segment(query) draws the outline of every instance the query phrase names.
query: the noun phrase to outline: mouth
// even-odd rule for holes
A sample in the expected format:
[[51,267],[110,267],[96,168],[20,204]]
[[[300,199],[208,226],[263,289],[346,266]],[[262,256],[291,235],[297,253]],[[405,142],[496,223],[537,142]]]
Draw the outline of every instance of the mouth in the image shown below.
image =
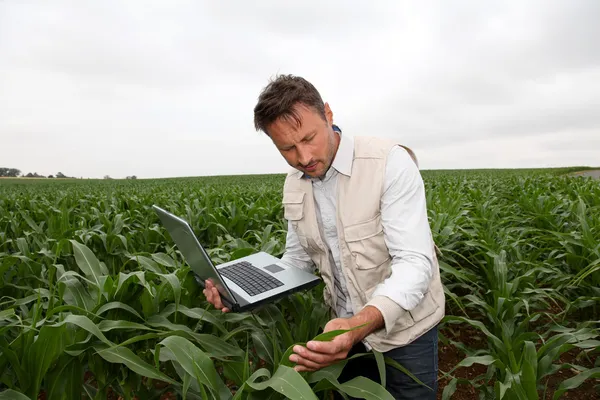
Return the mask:
[[305,167],[304,168],[305,171],[311,172],[315,171],[317,166],[318,162],[313,162],[315,163],[310,164]]

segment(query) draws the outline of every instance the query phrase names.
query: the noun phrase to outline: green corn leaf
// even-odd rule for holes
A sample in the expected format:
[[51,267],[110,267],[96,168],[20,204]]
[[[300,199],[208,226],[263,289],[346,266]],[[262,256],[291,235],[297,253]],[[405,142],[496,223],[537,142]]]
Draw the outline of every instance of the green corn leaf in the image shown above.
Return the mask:
[[565,380],[559,385],[558,389],[554,392],[553,400],[558,400],[566,391],[574,389],[578,387],[588,379],[600,378],[600,366],[595,368],[589,369],[579,373],[573,377]]
[[116,309],[120,309],[124,310],[137,317],[138,319],[143,320],[143,319],[136,310],[135,310],[130,306],[126,304],[119,302],[111,302],[101,306],[96,312],[96,316],[100,316],[106,312],[112,310]]
[[159,276],[169,283],[173,291],[174,295],[175,305],[177,309],[178,304],[179,306],[181,295],[181,285],[179,280],[175,273],[171,273],[173,274],[159,274]]
[[538,363],[535,345],[533,342],[527,341],[525,345],[521,367],[522,372],[521,383],[528,399],[534,400],[538,400],[537,381],[537,367]]
[[25,395],[24,394],[11,389],[8,389],[1,392],[0,393],[0,400],[30,400],[30,398]]
[[172,268],[176,268],[176,264],[175,262],[171,257],[164,253],[156,253],[151,255],[152,259],[157,263],[164,266]]
[[243,361],[237,362],[229,361],[223,364],[223,371],[226,378],[234,382],[238,387],[242,385],[245,381],[244,376],[244,369],[245,365]]
[[322,333],[313,338],[312,341],[330,341],[334,339],[336,337],[342,334],[356,330],[364,327],[368,325],[368,323],[363,324],[349,329],[340,329]]
[[[203,309],[199,308],[188,308],[182,304],[177,307],[177,312],[181,313],[189,317],[209,323],[213,325],[223,332],[227,332],[220,319],[208,310]],[[176,307],[175,304],[171,303],[161,311],[159,315],[163,317],[168,317],[176,311]]]
[[147,319],[146,324],[152,327],[158,328],[162,328],[166,329],[170,331],[179,331],[191,333],[192,331],[187,325],[177,324],[173,323],[166,318],[158,315],[155,315]]
[[177,336],[170,336],[158,343],[170,350],[174,358],[185,370],[188,374],[194,377],[200,382],[205,385],[215,393],[219,393],[219,386],[217,382],[217,372],[211,359],[206,354],[187,339]]
[[58,360],[55,369],[47,374],[45,378],[47,389],[47,395],[49,399],[66,400],[81,398],[83,391],[83,385],[84,371],[78,357],[71,357],[65,354]]
[[201,347],[203,347],[210,357],[214,357],[223,360],[230,359],[231,357],[242,358],[244,355],[244,351],[239,347],[228,343],[221,339],[217,336],[209,334],[205,334],[191,333],[191,335]]
[[99,261],[89,248],[75,240],[69,240],[72,244],[75,258],[77,264],[83,273],[92,281],[97,285],[98,291],[102,289],[101,277],[108,274],[107,268],[102,264]]
[[[270,365],[274,365],[275,361],[272,346],[265,333],[261,331],[254,331],[251,335],[253,342],[255,348],[258,356],[262,359],[266,361]],[[285,358],[285,354],[282,359],[283,361]]]
[[15,310],[11,308],[11,309],[4,310],[0,311],[0,321],[4,321],[9,320],[14,317],[15,317]]
[[394,397],[381,385],[367,378],[361,376],[357,376],[349,381],[341,384],[339,384],[339,388],[345,393],[352,397],[361,398],[368,400],[394,400]]
[[443,390],[442,395],[442,400],[450,400],[452,396],[455,392],[457,388],[457,378],[453,378],[450,382],[446,384]]
[[[317,400],[316,396],[309,385],[299,373],[293,369],[284,365],[280,365],[275,373],[270,378],[268,372],[259,374],[258,371],[246,381],[246,384],[255,390],[262,391],[269,387],[291,399],[304,400]],[[263,376],[269,377],[266,381],[256,382],[257,378]]]
[[33,398],[39,394],[42,381],[51,365],[56,361],[63,352],[67,344],[65,334],[66,334],[65,325],[55,327],[46,325],[42,327],[36,341],[28,349],[26,360],[23,367],[30,375],[30,386],[26,393]]
[[107,332],[113,330],[121,330],[154,331],[158,332],[158,330],[152,328],[146,325],[129,321],[121,320],[102,320],[97,326],[101,332]]
[[386,368],[385,359],[384,355],[380,352],[379,352],[375,350],[372,351],[375,357],[379,372],[381,385],[384,387],[386,386]]
[[59,327],[65,324],[73,324],[87,331],[96,337],[109,346],[113,345],[103,334],[100,330],[97,325],[93,323],[90,319],[84,316],[76,315],[68,315],[64,320],[51,326],[55,327]]
[[176,382],[144,361],[138,356],[134,354],[131,350],[125,347],[117,347],[109,348],[98,345],[94,347],[98,355],[110,363],[114,363],[123,364],[133,371],[143,376],[153,379],[173,384],[176,384]]
[[157,262],[152,259],[149,258],[144,256],[133,256],[129,259],[132,260],[136,261],[146,270],[159,274],[166,272],[162,270]]
[[426,387],[430,389],[433,389],[427,385],[419,379],[405,367],[403,366],[395,360],[389,357],[384,357],[385,359],[386,364],[390,365],[395,368],[401,371],[412,379],[417,383]]

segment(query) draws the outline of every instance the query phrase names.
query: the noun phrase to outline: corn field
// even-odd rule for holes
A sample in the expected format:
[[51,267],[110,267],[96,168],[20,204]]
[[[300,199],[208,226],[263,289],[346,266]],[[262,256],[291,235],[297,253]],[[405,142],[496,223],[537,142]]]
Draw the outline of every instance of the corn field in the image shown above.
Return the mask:
[[[368,399],[392,399],[380,383],[360,378],[344,383],[337,381],[345,361],[314,373],[296,373],[287,359],[291,346],[314,339],[331,340],[321,332],[330,315],[322,302],[322,286],[293,295],[251,313],[220,313],[206,302],[201,288],[151,208],[153,203],[187,219],[216,264],[262,250],[279,257],[284,253],[286,228],[281,202],[283,176],[240,176],[145,180],[0,180],[0,399],[330,399],[333,392]],[[564,177],[559,170],[523,171],[424,171],[430,224],[441,254],[440,260],[447,301],[447,314],[440,327],[440,398],[520,399],[598,398],[600,383],[600,180]],[[386,361],[375,355],[380,367]]]

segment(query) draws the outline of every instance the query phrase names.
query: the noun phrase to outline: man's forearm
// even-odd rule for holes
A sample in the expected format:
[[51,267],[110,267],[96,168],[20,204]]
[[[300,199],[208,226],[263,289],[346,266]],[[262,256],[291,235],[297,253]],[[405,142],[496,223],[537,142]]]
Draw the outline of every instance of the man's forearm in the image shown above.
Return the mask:
[[354,343],[357,343],[361,341],[367,336],[380,329],[384,326],[384,321],[383,316],[377,308],[372,306],[366,306],[358,313],[350,318],[351,326],[359,326],[364,324],[368,324],[365,327],[352,331],[354,339]]

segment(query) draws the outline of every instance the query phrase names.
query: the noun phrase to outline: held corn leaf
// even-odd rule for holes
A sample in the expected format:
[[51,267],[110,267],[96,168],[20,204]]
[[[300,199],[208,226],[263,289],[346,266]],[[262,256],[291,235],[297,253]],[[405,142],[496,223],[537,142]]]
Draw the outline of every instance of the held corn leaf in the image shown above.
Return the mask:
[[[363,324],[346,330],[342,329],[338,330],[334,330],[324,333],[318,335],[313,338],[312,341],[331,341],[336,337],[340,335],[351,331],[357,329],[362,328],[368,324]],[[282,356],[280,360],[280,364],[289,367],[293,367],[293,363],[289,359],[293,352],[293,348],[297,345],[306,347],[307,343],[299,343],[293,344],[289,346]]]
[[342,329],[334,330],[327,332],[325,332],[316,336],[311,340],[314,341],[330,341],[332,340],[339,335],[359,329],[368,325],[368,323],[366,323],[361,325],[353,327],[354,328],[348,329]]
[[257,383],[256,380],[260,375],[255,374],[245,383],[255,390],[261,391],[266,389],[269,387],[291,399],[300,400],[318,400],[316,396],[307,382],[298,372],[291,368],[284,365],[280,365],[276,372],[268,379]]
[[129,349],[125,347],[115,347],[109,348],[99,345],[94,347],[98,355],[110,363],[115,363],[124,364],[133,371],[143,376],[160,381],[176,384],[173,380],[147,363]]

